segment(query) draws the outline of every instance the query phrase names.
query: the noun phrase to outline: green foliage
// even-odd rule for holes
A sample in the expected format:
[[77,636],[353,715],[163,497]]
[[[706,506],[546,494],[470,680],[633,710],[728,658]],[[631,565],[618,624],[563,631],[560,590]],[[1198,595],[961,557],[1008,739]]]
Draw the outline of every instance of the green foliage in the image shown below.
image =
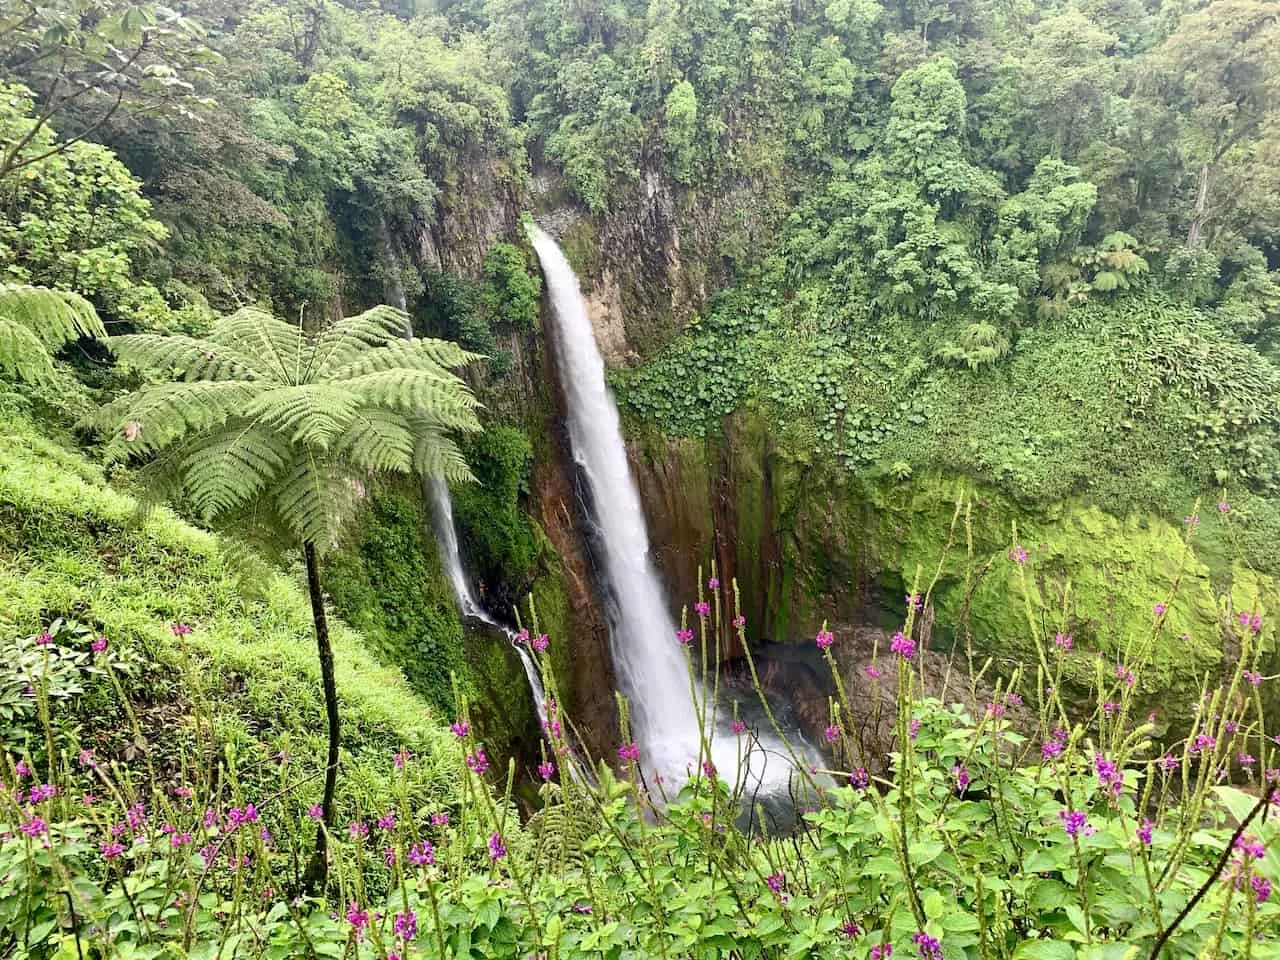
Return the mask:
[[53,372],[51,352],[82,337],[106,338],[106,330],[91,304],[78,295],[37,287],[0,284],[0,374],[34,382],[51,380]]
[[439,566],[429,520],[424,511],[419,491],[379,485],[374,488],[348,543],[328,560],[325,582],[337,613],[361,633],[383,662],[403,671],[414,691],[443,713],[452,709],[454,699],[450,675],[465,678],[468,672],[462,645],[463,636],[451,590]]
[[117,315],[137,323],[156,324],[167,318],[167,307],[155,287],[137,283],[137,261],[167,236],[164,227],[151,216],[151,204],[140,194],[138,182],[107,147],[85,142],[63,145],[47,125],[36,128],[31,97],[24,88],[0,82],[0,141],[15,141],[30,133],[23,155],[32,161],[0,181],[0,271],[9,283],[36,284],[80,292]]
[[454,512],[469,563],[474,567],[480,587],[502,585],[513,592],[504,599],[509,602],[519,599],[531,585],[540,543],[527,511],[532,450],[528,437],[513,425],[495,425],[469,439],[464,448],[465,455],[478,483],[457,486],[453,493]]
[[160,492],[186,495],[205,520],[248,513],[249,524],[325,551],[335,544],[352,500],[363,496],[363,475],[373,472],[435,474],[466,480],[470,473],[448,433],[478,429],[472,392],[449,370],[472,359],[456,345],[439,340],[403,339],[405,314],[388,306],[339,320],[314,336],[259,309],[245,308],[215,323],[207,339],[139,334],[111,338],[110,347],[121,361],[143,371],[157,370],[180,379],[146,385],[104,407],[93,423],[110,437],[109,455],[117,458],[162,456],[152,464]]
[[541,276],[531,264],[524,248],[505,243],[495,243],[486,256],[484,268],[485,285],[480,297],[482,307],[488,316],[489,325],[494,329],[505,332],[530,333],[537,328],[540,305]]

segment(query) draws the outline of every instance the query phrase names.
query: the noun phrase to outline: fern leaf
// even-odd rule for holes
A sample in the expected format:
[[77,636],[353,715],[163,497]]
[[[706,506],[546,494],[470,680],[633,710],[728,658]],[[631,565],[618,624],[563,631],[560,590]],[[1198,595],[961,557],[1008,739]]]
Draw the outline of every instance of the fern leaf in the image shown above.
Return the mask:
[[0,374],[31,382],[42,382],[52,375],[54,368],[46,346],[32,330],[24,324],[0,317]]
[[79,294],[36,286],[0,284],[0,316],[26,327],[49,349],[53,350],[81,337],[106,338],[106,331],[92,304]]
[[352,498],[352,490],[343,490],[341,480],[330,465],[310,455],[304,455],[269,493],[279,515],[290,531],[303,543],[310,543],[323,551],[337,540],[340,529],[340,519]]
[[314,376],[318,378],[333,378],[333,371],[351,363],[371,349],[393,342],[403,337],[410,328],[408,315],[404,311],[385,305],[381,305],[356,315],[340,319],[323,330],[315,344],[316,362]]
[[108,447],[109,458],[132,455],[139,456],[155,452],[189,435],[203,432],[242,414],[248,404],[270,386],[252,381],[196,381],[192,382],[173,382],[148,385],[103,407],[90,423],[100,430],[112,433],[113,441]]
[[154,368],[180,370],[184,380],[271,379],[260,370],[261,362],[233,347],[213,341],[178,335],[135,334],[112,337],[106,342],[110,350],[122,361],[142,369]]
[[192,448],[181,461],[180,470],[186,481],[186,489],[206,521],[227,513],[254,499],[291,459],[291,449],[283,439],[272,433],[238,423],[232,423],[217,431]]
[[480,355],[468,352],[451,342],[434,339],[416,339],[395,341],[382,346],[366,351],[357,358],[331,371],[324,371],[326,379],[340,381],[370,373],[396,369],[420,369],[443,373],[448,369],[462,366],[480,358]]
[[208,339],[214,342],[261,358],[259,364],[271,372],[271,378],[286,383],[298,383],[309,359],[309,349],[301,329],[273,316],[268,312],[256,307],[246,307],[218,320],[213,326]]
[[418,420],[414,425],[414,441],[413,460],[414,470],[422,477],[437,475],[452,483],[474,482],[475,478],[456,444],[445,434],[431,425]]
[[358,395],[340,385],[308,383],[299,385],[278,386],[267,390],[243,408],[244,417],[260,420],[289,435],[294,444],[311,445],[324,449],[345,429],[361,402]]
[[465,383],[452,374],[423,370],[394,369],[361,375],[342,383],[368,404],[382,406],[419,416],[435,426],[466,430],[479,430],[475,412],[479,403]]
[[333,444],[332,452],[359,469],[384,472],[409,472],[414,469],[415,437],[405,417],[398,413],[377,408],[366,408],[356,412],[346,430]]

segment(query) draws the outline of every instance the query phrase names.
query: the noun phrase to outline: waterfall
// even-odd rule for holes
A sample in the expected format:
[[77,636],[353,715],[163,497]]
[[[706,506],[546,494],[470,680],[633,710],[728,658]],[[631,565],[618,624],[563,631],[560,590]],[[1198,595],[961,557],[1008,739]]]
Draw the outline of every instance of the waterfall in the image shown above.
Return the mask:
[[[378,232],[383,250],[384,258],[389,267],[389,275],[385,285],[386,295],[390,304],[404,312],[408,306],[401,273],[401,262],[385,218],[380,220]],[[406,339],[413,339],[412,320],[406,317],[404,335]]]
[[650,556],[647,533],[640,500],[628,463],[617,410],[605,381],[605,370],[575,274],[556,242],[538,227],[530,227],[533,245],[543,270],[554,319],[553,334],[566,400],[570,447],[576,463],[586,481],[592,500],[591,519],[598,541],[605,581],[611,595],[607,607],[614,665],[624,693],[629,697],[632,733],[643,752],[642,764],[666,775],[679,775],[698,758],[698,721],[686,664],[675,635],[676,629]]

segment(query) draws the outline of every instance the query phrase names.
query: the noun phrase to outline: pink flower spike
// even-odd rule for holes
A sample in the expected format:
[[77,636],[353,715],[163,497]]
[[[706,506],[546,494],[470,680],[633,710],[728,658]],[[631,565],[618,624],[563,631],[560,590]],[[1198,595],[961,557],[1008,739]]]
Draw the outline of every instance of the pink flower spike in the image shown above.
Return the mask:
[[829,631],[823,628],[816,636],[815,641],[816,645],[819,649],[826,650],[830,648],[834,642],[834,635]]

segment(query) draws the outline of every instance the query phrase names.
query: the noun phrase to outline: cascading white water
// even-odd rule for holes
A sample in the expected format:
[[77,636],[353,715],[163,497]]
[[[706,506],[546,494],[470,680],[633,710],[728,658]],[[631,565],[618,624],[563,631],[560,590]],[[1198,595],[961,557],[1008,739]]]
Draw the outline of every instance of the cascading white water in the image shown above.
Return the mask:
[[[613,659],[624,694],[629,698],[632,726],[645,769],[679,782],[698,760],[700,741],[697,709],[706,692],[691,689],[687,665],[676,636],[676,628],[650,555],[647,532],[639,495],[630,470],[616,406],[605,382],[605,371],[575,273],[554,239],[534,225],[530,227],[531,239],[544,273],[554,319],[553,334],[565,395],[571,452],[590,489],[591,513],[609,591],[608,606]],[[712,763],[730,784],[741,782],[752,799],[785,801],[791,794],[793,769],[787,748],[769,732],[758,732],[749,756],[741,756],[741,739],[714,716],[709,718]],[[801,744],[806,760],[816,758]]]
[[533,245],[543,270],[554,317],[553,332],[566,399],[570,446],[575,460],[588,484],[605,577],[612,594],[609,613],[614,663],[623,691],[629,698],[632,730],[644,754],[643,764],[664,774],[680,774],[698,757],[698,724],[687,669],[651,558],[643,512],[627,459],[616,406],[606,385],[604,366],[574,272],[556,242],[538,227],[530,227]]

